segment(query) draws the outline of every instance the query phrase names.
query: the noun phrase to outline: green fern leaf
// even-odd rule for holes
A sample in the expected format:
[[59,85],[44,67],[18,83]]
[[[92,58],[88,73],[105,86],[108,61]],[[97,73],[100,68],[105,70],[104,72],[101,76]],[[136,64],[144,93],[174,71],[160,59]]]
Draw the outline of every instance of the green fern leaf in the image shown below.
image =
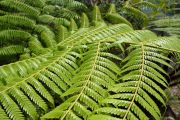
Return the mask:
[[0,48],[0,56],[8,56],[20,54],[24,52],[24,47],[19,45],[13,45],[9,46]]
[[3,15],[5,16],[0,16],[0,20],[1,24],[6,25],[8,24],[19,27],[24,27],[32,29],[35,25],[35,22],[32,20],[26,17],[13,15]]
[[[161,104],[165,106],[165,99],[167,99],[166,95],[162,89],[159,85],[157,81],[161,81],[166,82],[164,77],[161,74],[151,67],[151,64],[146,65],[144,61],[153,61],[154,58],[158,59],[160,59],[156,57],[164,58],[166,60],[167,58],[161,55],[160,56],[156,55],[159,53],[154,52],[154,54],[151,54],[151,50],[153,50],[153,49],[146,47],[143,44],[129,54],[131,55],[123,61],[125,62],[126,60],[128,65],[125,64],[125,65],[121,70],[122,77],[119,79],[123,81],[116,86],[117,87],[113,87],[109,90],[115,92],[115,94],[111,95],[107,98],[103,100],[101,102],[104,107],[100,108],[96,110],[96,114],[91,117],[101,116],[98,114],[109,115],[114,115],[118,116],[122,119],[133,119],[132,114],[136,115],[138,118],[135,119],[148,119],[148,115],[145,114],[148,114],[140,109],[144,108],[154,119],[160,119],[161,115],[160,111],[157,105],[154,101],[150,96],[150,95],[157,99]],[[111,105],[115,106],[107,109],[106,105],[107,106]],[[135,59],[140,61],[142,62],[136,62],[134,61]],[[157,75],[157,77],[153,77],[152,74]],[[141,54],[138,54],[138,50],[140,52],[141,50]],[[162,64],[166,63],[163,60]],[[148,57],[148,55],[152,56],[154,57]],[[152,73],[148,75],[147,72]],[[166,65],[170,66],[167,62]],[[122,110],[121,112],[122,108],[124,108],[123,111]],[[137,56],[141,56],[142,57],[137,57]],[[123,77],[123,73],[125,74]],[[119,112],[115,112],[118,111],[119,109]],[[150,51],[145,51],[148,50]],[[139,76],[134,76],[137,75]],[[114,112],[109,112],[112,111]]]
[[23,12],[28,15],[36,18],[39,16],[40,12],[36,9],[33,7],[23,3],[19,1],[9,0],[5,0],[4,2],[4,0],[0,2],[1,5],[11,8],[13,8],[19,11],[19,12]]

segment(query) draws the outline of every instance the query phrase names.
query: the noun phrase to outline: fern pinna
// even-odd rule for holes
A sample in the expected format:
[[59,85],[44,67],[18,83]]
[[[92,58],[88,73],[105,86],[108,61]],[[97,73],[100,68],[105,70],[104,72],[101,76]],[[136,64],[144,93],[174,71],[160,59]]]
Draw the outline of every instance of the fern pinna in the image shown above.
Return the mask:
[[[0,119],[7,120],[25,120],[48,119],[74,120],[89,119],[97,119],[110,120],[127,119],[131,120],[136,119],[161,119],[161,115],[165,106],[167,98],[164,89],[168,87],[167,79],[169,74],[164,71],[164,66],[172,68],[169,62],[173,62],[167,56],[170,51],[174,53],[179,53],[180,51],[178,38],[170,37],[158,37],[152,32],[148,30],[134,30],[130,22],[116,13],[114,5],[111,5],[104,21],[98,7],[94,6],[91,21],[85,13],[81,15],[72,13],[72,10],[80,10],[86,8],[85,4],[72,0],[66,2],[62,0],[38,0],[34,1],[30,0],[26,1],[22,0],[0,0],[0,8],[0,53],[2,64],[0,68]],[[57,11],[65,10],[63,14],[57,14]],[[109,16],[114,16],[118,19],[109,19]],[[81,20],[80,24],[75,20]]]

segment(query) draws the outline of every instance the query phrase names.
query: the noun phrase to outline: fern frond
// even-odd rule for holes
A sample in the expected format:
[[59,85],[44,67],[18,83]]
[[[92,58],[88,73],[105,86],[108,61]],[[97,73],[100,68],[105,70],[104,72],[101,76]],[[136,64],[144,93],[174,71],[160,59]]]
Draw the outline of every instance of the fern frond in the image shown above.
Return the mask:
[[143,11],[144,10],[151,10],[151,12],[157,12],[157,8],[158,8],[156,4],[154,4],[149,1],[141,1],[143,2],[139,2],[135,4],[132,5],[136,7],[137,7]]
[[95,115],[88,118],[88,120],[121,120],[123,119],[116,118],[108,115],[98,114],[100,115]]
[[41,42],[44,47],[49,47],[53,48],[53,46],[55,50],[56,49],[55,46],[56,44],[54,32],[51,31],[50,28],[49,28],[46,26],[40,25],[36,25],[34,31],[38,33],[39,35],[40,33],[40,36]]
[[75,21],[73,20],[75,19],[71,19],[70,22],[69,30],[70,30],[72,34],[74,32],[77,31],[78,27]]
[[126,19],[118,14],[107,14],[106,17],[107,20],[111,23],[115,24],[124,23],[132,27],[131,23]]
[[152,21],[149,27],[151,29],[155,31],[157,31],[161,33],[165,33],[165,36],[178,36],[176,37],[180,38],[180,34],[179,30],[180,22],[179,17],[167,17],[163,18],[160,18],[162,19]]
[[163,18],[165,19],[155,20],[157,21],[152,21],[152,25],[153,24],[157,27],[166,27],[173,26],[171,27],[176,26],[180,26],[180,20],[177,18]]
[[31,53],[32,54],[39,55],[47,53],[51,51],[53,51],[47,48],[44,48],[42,42],[41,44],[41,40],[40,42],[39,39],[35,36],[34,36],[30,38],[28,44],[28,48],[30,49]]
[[103,20],[101,14],[101,13],[98,6],[94,6],[93,9],[92,16],[92,20],[95,24],[96,26],[96,22],[102,22]]
[[148,18],[146,14],[139,10],[133,7],[129,6],[124,6],[123,8],[129,16],[136,16],[134,17],[141,19],[139,20],[144,20],[142,21],[144,26],[147,26],[148,20]]
[[46,0],[38,0],[34,1],[30,0],[19,0],[22,1],[32,6],[41,8],[45,6],[46,2],[45,4]]
[[62,6],[46,5],[43,9],[43,13],[51,15],[55,15],[56,17],[60,17],[68,19],[72,18],[75,19],[79,19],[79,14],[76,13],[76,12]]
[[65,0],[67,1],[61,0],[47,0],[47,1],[49,4],[63,6],[70,9],[77,9],[82,8],[82,9],[86,8],[86,5],[80,2],[73,0]]
[[11,41],[11,42],[15,42],[15,40],[21,40],[28,41],[28,40],[31,36],[32,35],[27,32],[20,30],[2,30],[4,31],[0,31],[0,43],[2,44],[3,43],[7,43]]
[[[0,41],[1,45],[0,52],[0,56],[15,56],[13,63],[0,66],[0,119],[24,120],[25,119],[31,120],[41,119],[81,120],[83,119],[118,120],[160,119],[162,111],[164,108],[167,97],[164,90],[169,85],[165,78],[169,77],[167,72],[162,68],[172,68],[171,64],[173,61],[167,57],[167,53],[172,52],[178,53],[180,51],[178,38],[168,37],[160,37],[148,30],[133,30],[129,21],[116,13],[115,6],[111,5],[105,20],[103,14],[102,15],[98,6],[94,6],[92,17],[88,17],[84,12],[79,23],[79,15],[87,6],[74,0],[24,0],[0,0],[0,15]],[[122,14],[126,16],[127,14],[132,15],[127,17],[135,17],[141,20],[144,24],[148,16],[137,8],[132,7],[131,3],[126,5]],[[142,4],[136,1],[137,6]],[[123,51],[128,46],[127,52]],[[144,2],[141,6],[147,6]],[[7,63],[3,61],[4,57],[0,62]]]
[[89,23],[90,25],[89,20],[86,14],[84,13],[82,13],[81,20],[81,28],[85,28],[89,27]]
[[68,37],[69,33],[68,29],[65,27],[61,25],[61,27],[60,25],[57,29],[57,43],[58,43],[64,40]]
[[35,18],[37,18],[40,14],[40,12],[36,9],[35,8],[24,3],[19,1],[9,0],[2,0],[4,1],[0,1],[0,5],[1,5],[11,8],[18,10],[20,12],[22,12],[26,14]]
[[52,24],[56,26],[56,27],[61,25],[68,26],[70,25],[70,22],[67,20],[63,18],[57,18],[50,15],[42,15],[40,16],[39,16],[38,20],[40,23],[47,24],[51,25]]
[[29,98],[37,105],[45,111],[49,110],[48,109],[48,107],[44,100],[37,94],[39,93],[36,93],[36,92],[32,86],[26,83],[22,83],[21,89],[22,89],[24,93],[26,93]]
[[118,34],[112,38],[115,42],[111,45],[120,45],[122,43],[126,43],[137,44],[141,44],[141,42],[145,42],[149,43],[147,42],[157,39],[157,35],[150,31],[146,30],[139,30],[133,31],[134,30],[127,32],[126,32],[122,34]]
[[0,48],[0,55],[1,57],[6,56],[8,56],[20,54],[24,52],[24,47],[19,45],[11,45],[9,46]]
[[53,118],[54,115],[57,115],[57,113],[60,113],[56,117],[56,118],[60,118],[61,120],[66,119],[74,119],[74,118],[78,119],[82,118],[86,119],[95,108],[96,110],[99,106],[98,104],[105,96],[109,95],[105,89],[113,84],[116,79],[116,77],[115,72],[116,74],[119,72],[119,68],[112,62],[106,58],[108,55],[101,51],[101,43],[99,42],[100,43],[95,43],[88,46],[88,51],[84,53],[83,58],[83,64],[79,67],[77,71],[76,76],[73,77],[72,82],[72,86],[64,93],[60,96],[67,100],[63,103],[56,109],[45,115],[41,118]]
[[[132,46],[136,48],[137,49],[134,49],[124,61],[125,62],[126,62],[125,66],[121,68],[121,72],[122,76],[120,79],[121,81],[118,85],[111,88],[109,90],[115,93],[109,96],[109,97],[105,99],[101,102],[104,107],[95,110],[95,115],[92,115],[92,117],[96,117],[96,114],[100,117],[102,115],[98,115],[100,114],[112,116],[115,115],[121,118],[122,119],[149,119],[149,115],[146,113],[148,113],[155,119],[160,119],[161,115],[160,109],[154,101],[153,99],[154,99],[158,100],[161,104],[165,106],[166,95],[163,90],[163,86],[167,88],[167,83],[165,79],[159,72],[160,71],[155,70],[154,65],[151,65],[151,63],[147,64],[147,61],[153,61],[153,59],[156,59],[155,62],[161,61],[162,64],[162,60],[163,59],[159,59],[159,57],[165,58],[165,60],[163,60],[163,63],[168,64],[168,66],[170,66],[166,61],[165,63],[166,58],[166,57],[161,55],[158,53],[154,53],[154,52],[159,50],[149,48],[151,47],[146,47],[142,44],[141,46]],[[107,106],[112,106],[107,109],[106,105]],[[151,54],[152,49],[154,54]],[[139,59],[139,62],[134,61]],[[145,112],[140,109],[143,109],[147,112]],[[112,112],[109,111],[114,111]],[[120,111],[118,112],[115,111]]]
[[[47,61],[43,63],[43,64],[39,62],[40,66],[39,68],[30,73],[25,77],[8,78],[5,80],[9,80],[10,83],[0,90],[0,98],[4,96],[10,95],[10,97],[14,97],[13,98],[9,104],[13,104],[19,106],[20,106],[21,109],[18,108],[19,113],[15,114],[16,111],[13,112],[9,111],[9,114],[12,114],[13,117],[20,117],[17,115],[21,115],[25,117],[23,114],[24,111],[29,117],[33,119],[37,119],[37,106],[42,109],[42,110],[47,111],[48,106],[53,108],[54,104],[54,100],[51,94],[51,93],[61,95],[71,84],[70,79],[72,78],[73,72],[77,69],[76,60],[78,53],[75,54],[75,52],[71,52],[71,48],[70,48],[66,51],[58,52],[57,51],[53,57],[49,57]],[[9,109],[6,110],[7,104],[3,104],[5,109],[3,110],[8,111]],[[4,70],[6,69],[1,69],[3,73],[9,74]],[[20,70],[27,70],[21,66]],[[18,63],[13,64],[18,66]],[[25,61],[21,63],[26,63],[24,62],[28,60],[23,60]],[[31,90],[31,92],[28,91]]]
[[87,8],[86,5],[78,1],[72,0],[68,0],[67,8],[68,7],[70,9],[74,9],[72,10],[77,9],[86,9]]
[[0,16],[0,20],[1,24],[6,25],[8,24],[11,25],[19,27],[24,27],[32,29],[35,25],[35,22],[32,20],[26,17],[14,15],[3,15],[5,16]]
[[78,14],[77,13],[66,8],[60,7],[59,6],[59,11],[61,11],[60,16],[65,17],[63,18],[71,19],[71,18],[75,19],[79,19],[80,18]]
[[3,10],[0,10],[0,15],[6,15],[10,14],[10,13]]
[[[43,62],[46,62],[48,57],[50,57],[50,55],[48,54],[44,54],[46,55],[42,55],[37,57],[24,60],[13,63],[6,65],[0,66],[0,71],[1,75],[0,79],[4,78],[5,80],[8,77],[15,76],[13,77],[17,76],[22,77],[28,74],[29,72],[30,74],[33,70],[37,70]],[[8,83],[9,82],[5,83],[8,84]]]
[[180,40],[178,38],[174,37],[160,37],[158,38],[153,40],[152,42],[146,44],[148,45],[160,48],[171,51],[178,52],[179,53],[180,52],[180,48],[179,43],[180,45]]
[[106,19],[111,23],[115,24],[124,23],[132,27],[131,23],[127,20],[125,20],[127,19],[123,17],[116,12],[116,9],[114,4],[111,4],[107,14],[106,15]]
[[116,8],[115,4],[110,4],[110,6],[107,13],[112,14],[117,14]]

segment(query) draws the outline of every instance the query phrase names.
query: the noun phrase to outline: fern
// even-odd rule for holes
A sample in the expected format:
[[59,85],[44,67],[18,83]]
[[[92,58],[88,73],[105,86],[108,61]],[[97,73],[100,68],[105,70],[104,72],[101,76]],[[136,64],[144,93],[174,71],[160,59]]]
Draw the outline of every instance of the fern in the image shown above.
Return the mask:
[[175,36],[179,37],[180,35],[179,30],[180,22],[179,17],[169,17],[165,18],[160,18],[162,19],[152,21],[150,25],[149,26],[150,29],[161,32],[165,32],[169,37],[169,35],[171,36]]
[[10,41],[12,42],[17,39],[23,40],[27,41],[31,36],[30,34],[24,31],[18,30],[3,30],[5,31],[1,31],[0,34],[0,40],[1,44],[4,43],[6,43]]
[[[122,61],[126,63],[121,69],[121,73],[120,71],[121,75],[119,82],[121,82],[108,90],[113,92],[113,94],[101,101],[101,103],[103,107],[98,109],[93,112],[97,114],[90,117],[90,119],[96,119],[96,117],[100,119],[101,119],[101,114],[103,114],[102,117],[104,119],[109,119],[103,117],[105,115],[114,115],[118,117],[119,118],[126,119],[149,119],[150,116],[146,113],[148,113],[155,119],[160,119],[160,115],[161,113],[157,105],[152,98],[152,96],[163,105],[165,106],[166,95],[163,90],[162,87],[167,87],[167,83],[165,79],[161,74],[159,70],[161,71],[161,67],[151,61],[154,61],[170,66],[167,62],[163,61],[169,58],[167,58],[157,53],[159,50],[154,48],[146,47],[142,44],[141,46],[132,46],[131,49],[135,49],[128,55],[129,56]],[[148,112],[144,112],[141,110],[142,108]],[[161,58],[165,59],[164,60],[160,59]],[[164,70],[163,73],[165,73]]]
[[[66,51],[65,53],[60,52],[55,54],[57,55],[52,58],[48,58],[51,60],[46,63],[44,63],[45,65],[49,62],[52,61],[51,63],[46,66],[40,66],[39,68],[29,75],[25,77],[19,78],[11,78],[9,77],[4,79],[4,81],[8,85],[2,89],[1,90],[2,104],[4,106],[5,110],[10,117],[12,113],[13,114],[11,118],[14,119],[21,119],[20,116],[24,116],[23,113],[24,111],[30,118],[35,119],[37,119],[37,108],[33,105],[35,104],[40,108],[44,110],[45,112],[47,109],[47,103],[45,103],[44,99],[46,99],[51,104],[52,108],[54,104],[54,101],[47,89],[46,86],[50,89],[55,93],[60,95],[61,93],[62,95],[62,91],[66,90],[68,85],[70,85],[70,81],[69,83],[68,81],[73,73],[73,68],[74,70],[77,66],[77,65],[73,63],[75,62],[73,56],[74,54],[70,52],[68,56],[63,56],[66,55]],[[15,101],[11,100],[14,107],[18,106],[20,106],[20,108],[18,107],[17,108],[18,114],[14,114],[9,111],[11,111],[5,103],[4,99],[12,99],[12,96]],[[9,97],[3,99],[4,96]],[[4,71],[6,76],[7,72]],[[8,93],[8,96],[6,96],[6,93]],[[19,67],[22,69],[24,67]],[[25,67],[23,71],[26,69]],[[19,109],[22,108],[22,112],[21,109]]]
[[[106,18],[102,15],[98,6],[94,6],[90,21],[88,14],[82,13],[81,19],[76,11],[87,8],[84,4],[73,0],[39,0],[35,1],[29,0],[19,0],[15,1],[9,0],[1,0],[0,5],[2,10],[0,18],[0,55],[3,61],[9,59],[14,62],[7,63],[0,66],[0,117],[3,119],[21,120],[52,119],[70,120],[93,119],[110,119],[114,120],[123,119],[161,119],[162,114],[167,100],[164,89],[168,87],[167,79],[169,75],[164,68],[173,68],[169,62],[173,62],[168,56],[169,51],[179,55],[180,50],[179,45],[179,39],[174,37],[160,37],[148,30],[134,30],[129,22],[124,18],[116,13],[115,6],[111,5]],[[135,11],[136,15],[144,13],[138,9],[132,7],[132,3],[124,7],[125,9]],[[56,13],[60,8],[67,10],[64,15]],[[74,15],[68,15],[75,9]],[[116,20],[108,18],[108,16],[116,18]],[[80,22],[76,20],[78,19],[82,20]]]
[[21,2],[12,0],[5,0],[0,2],[1,5],[9,7],[17,10],[18,11],[22,12],[28,15],[36,18],[40,13],[38,10],[33,7],[30,6]]
[[101,43],[99,42],[100,43],[96,43],[89,46],[88,47],[89,50],[83,54],[83,61],[82,65],[78,68],[75,77],[71,79],[72,83],[72,85],[65,93],[60,96],[64,98],[68,100],[67,101],[60,105],[58,108],[44,116],[43,118],[53,118],[55,112],[57,118],[60,118],[61,120],[66,119],[78,119],[82,118],[86,119],[89,114],[90,114],[92,110],[96,109],[99,107],[98,103],[108,95],[107,91],[103,89],[108,87],[112,84],[113,84],[116,79],[116,75],[112,72],[117,73],[119,72],[119,68],[111,61],[106,58],[107,57],[111,57],[111,54],[101,51]]
[[13,45],[11,46],[0,48],[0,56],[8,56],[13,54],[17,55],[15,54],[20,54],[24,52],[24,47],[22,46],[17,45]]
[[18,27],[23,27],[32,29],[35,25],[35,22],[33,20],[29,19],[26,17],[21,16],[9,15],[3,15],[5,16],[0,16],[0,18],[1,24],[8,25],[6,24],[12,25]]
[[146,1],[141,1],[143,2],[139,2],[132,5],[135,6],[136,6],[142,10],[142,11],[149,10],[152,12],[157,12],[157,5],[154,4],[150,2]]
[[112,4],[111,5],[106,16],[107,19],[114,24],[123,23],[124,23],[132,27],[131,23],[123,17],[119,15],[116,11],[115,6],[116,5]]

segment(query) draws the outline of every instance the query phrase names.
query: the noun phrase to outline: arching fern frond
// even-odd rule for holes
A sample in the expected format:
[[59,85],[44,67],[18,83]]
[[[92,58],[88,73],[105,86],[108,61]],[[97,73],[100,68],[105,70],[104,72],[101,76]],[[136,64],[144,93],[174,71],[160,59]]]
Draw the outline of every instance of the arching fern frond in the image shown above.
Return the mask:
[[105,98],[108,94],[106,90],[108,88],[112,85],[117,78],[116,79],[116,74],[118,74],[119,70],[119,68],[111,61],[106,57],[111,57],[111,54],[101,51],[101,43],[100,42],[89,45],[88,46],[88,51],[83,54],[83,61],[82,65],[78,68],[76,74],[72,79],[72,85],[66,92],[61,95],[61,97],[67,100],[58,107],[41,118],[46,119],[58,118],[62,120],[67,119],[81,119],[81,118],[85,119],[90,115],[93,110],[98,108],[99,107],[98,103]]
[[31,52],[31,54],[38,55],[44,54],[53,50],[46,48],[45,47],[42,43],[44,42],[41,43],[41,40],[40,42],[36,36],[34,36],[30,38],[28,43],[28,47]]
[[40,34],[40,38],[41,42],[44,47],[50,47],[56,49],[55,46],[56,45],[55,36],[54,32],[49,28],[46,26],[40,25],[36,25],[34,31],[39,34]]
[[46,0],[34,0],[36,1],[30,0],[18,0],[24,2],[32,6],[41,8],[45,6],[45,4]]
[[132,27],[131,23],[125,18],[120,15],[116,12],[116,9],[114,4],[111,4],[107,14],[106,15],[106,19],[111,23],[115,24],[124,23]]
[[51,24],[55,26],[56,27],[61,25],[68,26],[70,25],[70,22],[67,20],[63,18],[57,18],[50,15],[42,15],[40,16],[39,16],[38,20],[40,23],[47,24],[51,25]]
[[87,8],[83,3],[73,0],[65,0],[67,1],[61,0],[48,0],[46,3],[50,5],[46,6],[45,6],[43,11],[46,13],[48,12],[48,14],[52,14],[50,15],[55,14],[57,16],[59,16],[70,19],[71,18],[75,19],[79,19],[79,14],[75,11],[78,10],[83,10]]
[[129,16],[135,16],[133,17],[138,18],[142,20],[144,26],[147,26],[148,20],[148,19],[147,15],[138,9],[130,6],[124,6],[123,8]]
[[156,47],[164,49],[170,51],[168,52],[172,51],[170,52],[175,52],[180,53],[180,48],[179,43],[180,45],[180,39],[179,39],[176,37],[157,37],[159,38],[155,39],[151,42],[147,43],[147,45],[149,45],[153,47]]
[[65,8],[61,7],[57,8],[60,9],[58,10],[62,12],[58,14],[60,15],[58,16],[61,16],[68,19],[74,18],[72,19],[79,19],[80,18],[78,14],[75,12]]
[[143,11],[147,10],[151,10],[149,11],[151,12],[154,13],[152,12],[157,12],[157,8],[158,8],[156,4],[154,4],[151,2],[146,1],[143,1],[133,4],[133,6],[137,7]]
[[3,15],[5,16],[0,16],[0,20],[1,24],[6,25],[12,25],[18,27],[23,27],[32,29],[35,25],[35,22],[32,20],[28,18],[23,16],[11,15]]
[[3,57],[4,56],[8,56],[20,54],[24,52],[24,47],[19,45],[13,45],[9,46],[0,48],[0,56]]
[[15,42],[15,40],[21,40],[28,41],[28,40],[31,36],[32,35],[27,32],[20,30],[2,30],[4,31],[0,31],[0,42],[2,46],[2,43],[7,43],[11,41],[11,42]]
[[4,1],[0,1],[0,5],[1,5],[11,8],[15,9],[20,12],[22,12],[34,18],[37,18],[39,16],[40,12],[38,10],[31,6],[19,1],[9,0],[2,0]]
[[64,40],[66,39],[64,38],[67,38],[70,33],[69,32],[67,28],[61,25],[61,27],[60,25],[57,29],[57,39],[56,37],[57,43],[58,43]]
[[157,27],[167,27],[172,26],[170,27],[176,26],[180,26],[180,20],[177,18],[163,18],[165,19],[161,19],[154,21],[152,21],[152,25],[153,24]]
[[[6,65],[0,66],[0,72],[1,74],[0,79],[5,79],[5,78],[13,76],[15,77],[16,76],[22,77],[27,75],[27,74],[32,72],[33,70],[37,70],[43,62],[46,62],[48,57],[52,56],[48,54],[44,54],[46,55],[43,55],[36,57],[20,61]],[[6,81],[5,83],[7,84]],[[5,80],[1,80],[3,81]]]
[[102,22],[103,20],[101,14],[101,13],[98,6],[94,6],[93,9],[92,16],[92,20],[96,26],[97,23],[98,25],[98,22]]
[[[22,77],[15,77],[5,78],[4,81],[6,82],[10,82],[10,83],[2,87],[0,91],[0,98],[1,104],[6,112],[7,115],[13,119],[21,119],[27,115],[29,117],[33,119],[37,119],[38,118],[37,111],[38,109],[42,109],[42,111],[46,111],[48,107],[53,107],[54,105],[54,100],[52,95],[50,94],[54,94],[61,95],[71,84],[70,80],[72,77],[73,73],[77,68],[76,62],[76,58],[78,55],[78,53],[72,52],[70,47],[67,51],[57,52],[53,54],[56,54],[52,57],[49,57],[47,61],[42,64],[41,62],[40,67],[27,75]],[[18,68],[14,67],[15,71],[14,69],[15,75],[19,68],[24,71],[25,70],[22,66]],[[5,69],[1,69],[5,74],[6,75]],[[8,109],[9,105],[10,105],[14,106]],[[26,60],[24,62],[20,63],[19,64],[24,64]],[[17,62],[14,66],[18,65],[18,64]],[[6,103],[8,100],[10,103]]]
[[159,35],[164,34],[166,35],[164,36],[178,36],[176,37],[180,38],[180,34],[179,30],[180,22],[179,17],[172,16],[174,17],[170,17],[160,18],[162,19],[152,21],[149,26],[149,29],[151,29],[158,32],[159,33],[161,34]]
[[[164,77],[161,73],[161,67],[157,65],[157,63],[161,63],[171,67],[165,60],[168,60],[168,58],[158,53],[159,50],[154,48],[148,47],[147,47],[142,44],[141,46],[136,46],[130,47],[134,49],[133,50],[129,55],[129,56],[122,61],[126,63],[121,69],[121,72],[120,83],[109,89],[113,92],[108,98],[104,99],[101,103],[103,107],[98,109],[93,112],[97,114],[98,115],[93,115],[89,118],[92,119],[98,118],[101,120],[101,115],[104,120],[109,120],[110,116],[114,118],[111,119],[117,119],[119,118],[124,120],[127,119],[141,119],[145,120],[151,118],[156,119],[160,119],[161,117],[161,113],[159,108],[157,104],[161,103],[164,107],[165,106],[166,96],[165,92],[163,90],[164,87],[167,87],[167,83],[165,78]],[[152,99],[155,99],[160,102],[157,103]],[[104,115],[109,115],[109,117],[104,118]]]
[[82,13],[81,20],[81,28],[86,28],[90,26],[89,23],[90,25],[88,17],[85,13]]
[[55,5],[63,6],[71,9],[83,8],[87,8],[86,7],[83,3],[73,0],[65,0],[67,1],[61,0],[47,0],[48,3]]

